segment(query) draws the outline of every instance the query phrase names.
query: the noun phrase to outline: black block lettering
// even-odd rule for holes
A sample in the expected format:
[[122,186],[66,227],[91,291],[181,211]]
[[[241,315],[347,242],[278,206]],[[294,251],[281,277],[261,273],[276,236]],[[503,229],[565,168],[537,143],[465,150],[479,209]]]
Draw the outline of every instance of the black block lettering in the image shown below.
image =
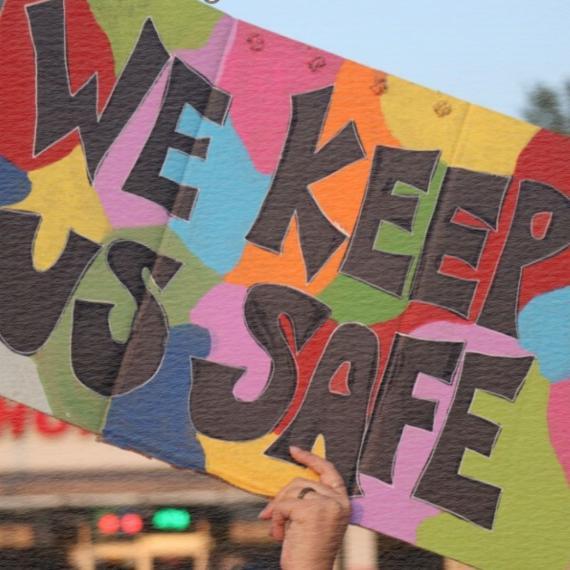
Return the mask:
[[293,216],[297,217],[300,240],[308,281],[312,280],[324,264],[343,242],[346,236],[330,222],[320,209],[309,189],[310,185],[365,157],[354,122],[350,122],[338,135],[320,149],[318,144],[327,113],[333,89],[329,87],[324,89],[292,97],[293,107],[289,135],[271,188],[256,220],[246,239],[258,246],[279,254]]
[[474,269],[477,268],[488,231],[453,223],[453,217],[459,208],[477,217],[491,229],[496,230],[498,217],[503,198],[509,182],[509,178],[455,168],[449,168],[446,174],[415,279],[411,295],[412,299],[419,300],[445,308],[467,318],[477,285],[477,281],[470,281],[442,274],[440,270],[444,256],[451,256],[464,261]]
[[[525,267],[544,260],[561,251],[570,244],[570,199],[554,188],[545,184],[528,180],[521,183],[520,193],[509,235],[484,307],[478,320],[478,324],[512,336],[517,337],[518,298],[522,272]],[[532,236],[531,227],[532,220],[535,215],[546,211],[552,215],[548,230],[543,239],[536,239]]]
[[[332,335],[311,381],[303,404],[293,421],[266,453],[271,456],[290,461],[289,445],[296,445],[304,449],[311,449],[320,433],[325,437],[327,459],[333,462],[345,481],[348,491],[354,494],[357,463],[364,434],[369,396],[377,372],[379,352],[378,337],[367,327],[353,323],[340,325]],[[349,363],[348,384],[349,394],[332,393],[330,383],[335,373],[345,363]]]
[[451,383],[463,346],[461,343],[430,341],[417,339],[397,334],[366,437],[360,467],[361,472],[379,479],[389,484],[393,483],[393,468],[397,450],[405,425],[412,426],[425,430],[432,431],[436,404],[432,401],[416,399],[412,395],[419,372],[438,378],[447,384]]
[[258,399],[252,402],[239,401],[233,395],[233,387],[245,370],[223,365],[196,358],[192,358],[192,386],[190,400],[191,417],[196,428],[207,436],[228,441],[243,441],[257,438],[267,434],[275,427],[286,411],[294,395],[297,382],[297,371],[294,359],[278,319],[284,314],[290,321],[294,330],[296,348],[298,352],[329,316],[331,310],[319,301],[297,290],[283,286],[261,284],[250,288],[245,306],[245,314],[247,325],[251,333],[272,359],[272,367],[265,390]]
[[138,195],[159,204],[169,212],[183,219],[188,219],[197,193],[197,189],[183,186],[160,175],[169,147],[182,151],[188,155],[206,159],[210,139],[206,138],[199,139],[176,132],[179,118],[185,104],[189,104],[202,116],[219,124],[223,124],[230,104],[230,97],[225,93],[213,87],[208,80],[175,57],[161,112],[151,134],[122,190]]
[[171,258],[160,256],[142,244],[118,239],[109,246],[107,257],[110,268],[133,297],[137,305],[137,310],[133,319],[130,336],[125,344],[113,340],[109,326],[109,314],[114,305],[107,303],[79,300],[75,302],[71,347],[72,366],[77,378],[86,386],[104,396],[125,393],[145,383],[156,373],[162,360],[168,335],[168,325],[167,318],[160,304],[146,288],[143,278],[143,269],[149,270],[159,288],[164,289],[182,265]]
[[435,151],[413,151],[379,146],[376,151],[366,194],[360,216],[345,259],[341,268],[341,272],[396,296],[401,296],[412,259],[409,255],[390,253],[378,250],[374,247],[379,229],[384,222],[389,222],[411,232],[419,198],[412,196],[398,196],[393,193],[396,183],[400,182],[414,187],[426,192],[436,167],[439,153]]
[[35,145],[35,153],[38,154],[79,127],[90,175],[93,179],[97,168],[106,152],[134,112],[154,82],[169,57],[150,19],[145,22],[134,50],[101,116],[97,113],[98,80],[96,74],[75,94],[71,94],[66,55],[66,39],[63,0],[52,0],[31,5],[27,7],[36,55],[37,81],[37,121]]
[[475,415],[469,412],[476,390],[483,390],[512,401],[515,399],[532,363],[532,357],[516,358],[496,357],[473,353],[467,353],[463,370],[452,406],[438,443],[419,483],[414,492],[414,496],[446,510],[488,529],[492,529],[496,510],[501,491],[500,488],[460,475],[459,472],[465,449],[470,449],[489,457],[501,430],[496,424]]
[[101,246],[70,231],[67,244],[57,263],[47,271],[38,272],[34,269],[32,253],[35,237],[41,218],[33,214],[4,210],[0,210],[0,339],[13,351],[29,355],[38,351],[44,344],[55,327],[82,275],[92,262]]

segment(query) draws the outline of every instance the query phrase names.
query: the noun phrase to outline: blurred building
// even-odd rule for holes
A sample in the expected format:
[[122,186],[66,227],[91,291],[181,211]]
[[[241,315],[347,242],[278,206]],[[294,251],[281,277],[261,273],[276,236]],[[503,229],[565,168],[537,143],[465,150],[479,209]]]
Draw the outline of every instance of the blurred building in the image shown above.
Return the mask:
[[[265,569],[278,569],[280,547],[269,537],[267,524],[256,519],[264,504],[263,500],[212,478],[176,469],[159,462],[97,442],[94,435],[17,404],[0,399],[0,568],[19,570],[37,569],[120,570],[212,569],[227,570],[252,562]],[[447,564],[439,557],[357,527],[351,527],[346,536],[344,549],[337,564],[338,570],[407,569],[419,570],[460,569],[458,565]]]

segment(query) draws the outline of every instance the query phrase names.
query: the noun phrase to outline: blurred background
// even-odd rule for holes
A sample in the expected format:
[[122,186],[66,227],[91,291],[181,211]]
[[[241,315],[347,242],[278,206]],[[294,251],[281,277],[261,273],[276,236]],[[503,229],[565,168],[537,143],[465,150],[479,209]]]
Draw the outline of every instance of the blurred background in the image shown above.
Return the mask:
[[[264,569],[278,568],[279,546],[269,538],[267,525],[256,518],[265,501],[215,480],[184,471],[97,442],[94,435],[12,402],[0,400],[0,569],[161,570],[169,569],[228,570],[252,561]],[[376,0],[289,0],[271,3],[266,0],[220,0],[216,6],[232,15],[424,85],[570,135],[570,70],[566,59],[570,51],[570,3],[566,0],[481,0],[474,2],[408,0],[404,2]],[[460,570],[465,566],[356,527],[349,528],[337,570]]]
[[[268,524],[256,519],[265,502],[262,498],[242,492],[212,478],[175,469],[159,462],[97,442],[94,435],[19,404],[0,399],[0,569],[27,570],[231,570],[245,563],[253,563],[261,570],[279,569],[280,546],[268,536]],[[336,570],[459,570],[467,567],[357,527],[350,527]]]
[[463,2],[455,0],[350,0],[285,0],[274,2],[263,0],[219,0],[212,5],[234,16],[345,57],[482,106],[562,132],[570,133],[570,71],[567,59],[570,52],[570,35],[567,31],[570,20],[570,2],[566,0],[483,0]]

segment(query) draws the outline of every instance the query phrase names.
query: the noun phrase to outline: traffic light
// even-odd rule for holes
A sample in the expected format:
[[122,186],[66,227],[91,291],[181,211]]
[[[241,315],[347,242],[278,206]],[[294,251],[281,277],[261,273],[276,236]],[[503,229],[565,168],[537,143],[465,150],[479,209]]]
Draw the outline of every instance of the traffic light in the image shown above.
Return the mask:
[[192,519],[191,514],[186,509],[178,508],[163,508],[154,512],[152,519],[152,525],[155,530],[162,531],[170,531],[179,532],[187,530],[190,526]]
[[104,535],[112,535],[117,534],[120,530],[120,517],[113,513],[106,513],[98,518],[97,523],[97,527],[100,533]]
[[133,536],[143,531],[144,527],[144,522],[143,518],[139,513],[131,512],[120,513],[110,512],[105,512],[97,517],[97,528],[100,534],[107,536],[120,535]]
[[129,538],[144,532],[157,532],[172,533],[189,531],[192,523],[192,515],[188,509],[179,507],[162,507],[154,509],[144,507],[139,509],[128,508],[104,509],[98,509],[94,514],[94,526],[99,536],[103,538]]
[[143,530],[144,526],[143,518],[137,513],[127,513],[121,517],[120,522],[121,529],[125,534],[129,535],[133,535],[137,534]]

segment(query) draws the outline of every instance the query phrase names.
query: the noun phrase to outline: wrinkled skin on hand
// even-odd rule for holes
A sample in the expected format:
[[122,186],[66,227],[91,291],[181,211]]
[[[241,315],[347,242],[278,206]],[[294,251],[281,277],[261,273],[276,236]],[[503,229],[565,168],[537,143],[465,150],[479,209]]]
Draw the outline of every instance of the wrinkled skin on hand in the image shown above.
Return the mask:
[[[290,450],[293,459],[310,468],[319,475],[319,482],[301,478],[294,479],[271,501],[259,515],[261,519],[271,521],[271,536],[282,542],[281,567],[285,570],[331,570],[341,545],[350,517],[350,502],[343,479],[331,463],[309,452],[292,446]],[[305,492],[310,487],[313,491]]]

